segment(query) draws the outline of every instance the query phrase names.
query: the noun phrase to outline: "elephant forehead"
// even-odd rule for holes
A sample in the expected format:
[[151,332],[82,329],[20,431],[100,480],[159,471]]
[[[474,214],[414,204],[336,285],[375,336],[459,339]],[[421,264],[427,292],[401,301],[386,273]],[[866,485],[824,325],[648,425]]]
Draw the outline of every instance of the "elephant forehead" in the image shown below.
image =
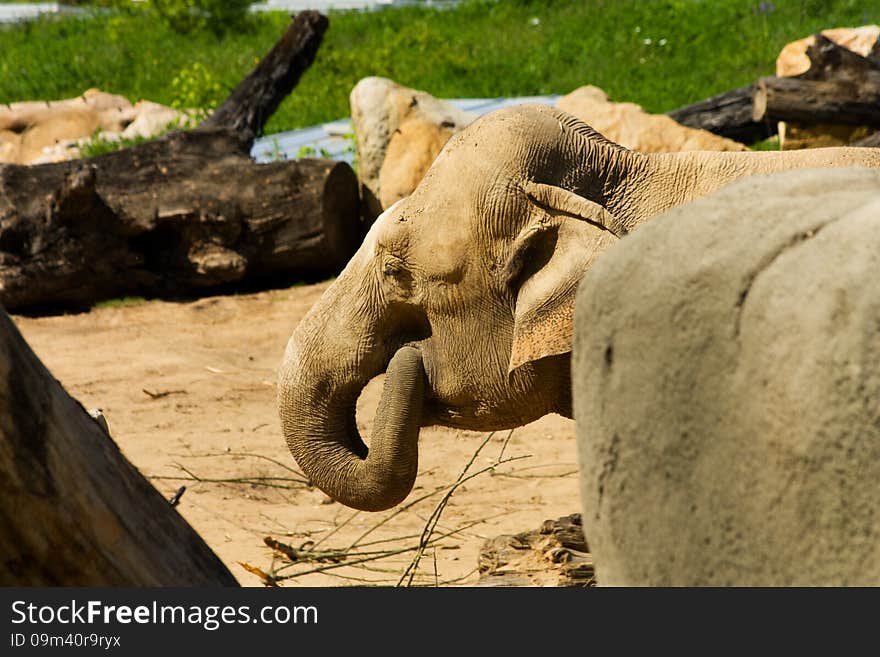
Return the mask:
[[414,204],[408,200],[397,204],[381,215],[369,232],[364,244],[370,256],[379,256],[383,253],[389,253],[408,261],[426,273],[439,275],[458,268],[465,258],[472,242],[471,227],[467,211],[451,199],[443,199],[427,207]]
[[416,263],[429,275],[445,277],[460,269],[467,258],[473,245],[468,221],[457,221],[443,220],[434,225],[419,231],[418,239],[412,240],[410,247],[410,257]]

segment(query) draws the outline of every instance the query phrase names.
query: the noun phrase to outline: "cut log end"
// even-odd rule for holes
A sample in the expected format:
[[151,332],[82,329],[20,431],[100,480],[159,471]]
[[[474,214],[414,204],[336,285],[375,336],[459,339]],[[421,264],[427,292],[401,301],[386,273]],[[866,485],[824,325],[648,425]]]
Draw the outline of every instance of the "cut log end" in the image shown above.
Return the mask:
[[752,121],[759,122],[766,120],[767,104],[767,88],[765,79],[761,79],[755,86],[752,101]]
[[326,239],[331,265],[334,270],[342,270],[360,246],[366,232],[360,216],[358,182],[357,177],[352,168],[343,162],[336,162],[327,173],[324,182],[324,189],[322,197],[323,217],[323,231]]
[[755,85],[747,85],[711,97],[699,102],[668,112],[668,116],[685,126],[701,129],[747,144],[753,143],[765,139],[773,134],[775,128],[766,121],[756,121],[752,118],[753,112],[753,98]]

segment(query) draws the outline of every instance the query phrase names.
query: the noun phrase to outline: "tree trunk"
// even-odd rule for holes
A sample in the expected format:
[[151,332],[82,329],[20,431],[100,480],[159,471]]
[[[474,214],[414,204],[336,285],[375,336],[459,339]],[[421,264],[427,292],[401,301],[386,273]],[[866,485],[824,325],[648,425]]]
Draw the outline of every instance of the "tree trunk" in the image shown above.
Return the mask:
[[300,12],[280,41],[210,118],[193,131],[172,133],[165,138],[91,159],[34,166],[0,165],[0,300],[7,308],[20,310],[55,305],[86,305],[101,299],[125,294],[183,295],[227,285],[270,279],[283,282],[294,276],[338,273],[356,250],[363,235],[356,175],[346,163],[323,160],[284,161],[257,165],[248,155],[255,135],[314,58],[328,20],[317,12]]
[[0,586],[236,586],[237,581],[192,528],[122,454],[106,432],[63,389],[30,349],[6,313],[0,309],[0,556]]
[[54,304],[77,305],[124,294],[177,295],[213,288],[221,284],[309,273],[333,273],[341,269],[355,251],[361,238],[357,178],[347,163],[321,160],[257,164],[240,152],[241,141],[226,130],[177,133],[173,136],[88,160],[29,167],[14,165],[0,167],[0,300],[8,309],[26,309]]
[[806,50],[811,63],[810,69],[801,75],[792,77],[766,77],[760,79],[754,96],[753,117],[756,121],[765,120],[793,121],[808,124],[825,123],[874,126],[880,127],[880,64],[873,59],[864,57],[837,45],[821,34],[817,34],[813,45]]
[[312,63],[329,24],[327,18],[316,11],[301,11],[296,17],[288,30],[258,65],[236,88],[223,104],[216,109],[199,127],[205,129],[225,128],[249,139],[248,150],[255,137],[260,135],[266,122],[284,98],[289,94]]
[[776,125],[766,121],[756,121],[752,118],[754,85],[746,85],[670,112],[666,114],[679,123],[689,127],[701,129],[747,144],[763,140],[776,133]]

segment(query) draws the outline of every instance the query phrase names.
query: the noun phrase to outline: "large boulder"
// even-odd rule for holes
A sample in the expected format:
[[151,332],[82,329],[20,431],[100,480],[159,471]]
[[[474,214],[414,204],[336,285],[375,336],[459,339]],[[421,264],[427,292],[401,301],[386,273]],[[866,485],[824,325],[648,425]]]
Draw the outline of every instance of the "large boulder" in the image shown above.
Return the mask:
[[370,77],[360,80],[350,93],[352,119],[357,145],[358,174],[368,222],[398,199],[410,195],[446,141],[476,118],[474,114],[460,110],[450,103],[436,98],[425,92],[404,87],[387,78]]
[[704,130],[686,127],[667,116],[647,113],[637,104],[625,102],[621,103],[610,101],[606,93],[598,87],[589,85],[578,88],[555,103],[557,107],[577,117],[613,141],[633,150],[652,153],[702,150],[725,151],[742,151],[748,149],[743,144],[714,134]]
[[[862,139],[875,131],[872,127],[825,123],[814,125],[805,125],[789,122],[779,122],[778,127],[781,149],[792,150],[806,148],[829,147],[845,145]],[[876,50],[880,36],[880,25],[865,25],[853,28],[833,28],[821,31],[823,35],[833,42],[864,57],[871,55],[880,56],[880,50]],[[776,61],[776,77],[796,76],[805,73],[810,67],[810,61],[806,53],[808,48],[815,43],[815,34],[786,44],[781,50]]]
[[584,527],[595,561],[598,582],[604,585],[880,585],[880,285],[880,173],[864,168],[794,171],[739,181],[720,191],[651,220],[609,250],[587,273],[578,289],[573,350],[573,398],[579,450]]

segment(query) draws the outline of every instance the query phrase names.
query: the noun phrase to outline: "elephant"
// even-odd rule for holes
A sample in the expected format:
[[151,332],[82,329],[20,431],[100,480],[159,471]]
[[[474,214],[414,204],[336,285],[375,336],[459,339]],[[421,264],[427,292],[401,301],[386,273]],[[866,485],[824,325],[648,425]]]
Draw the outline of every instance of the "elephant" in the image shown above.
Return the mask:
[[[413,486],[418,462],[418,437],[421,426],[436,425],[484,431],[518,427],[551,413],[572,417],[570,361],[574,296],[580,278],[601,253],[649,218],[749,174],[792,168],[861,165],[880,168],[880,149],[844,148],[797,152],[707,152],[639,154],[619,146],[567,113],[545,105],[523,105],[488,113],[451,138],[413,193],[381,213],[350,262],[293,331],[279,366],[277,400],[282,429],[291,453],[312,482],[335,500],[353,508],[376,511],[392,507],[404,499]],[[355,403],[365,384],[384,371],[386,378],[368,450],[355,425]]]
[[572,363],[573,401],[579,457],[583,521],[600,584],[614,586],[803,586],[880,585],[880,291],[875,280],[880,267],[880,171],[857,168],[793,171],[749,178],[656,218],[610,251],[582,278],[577,294]]

